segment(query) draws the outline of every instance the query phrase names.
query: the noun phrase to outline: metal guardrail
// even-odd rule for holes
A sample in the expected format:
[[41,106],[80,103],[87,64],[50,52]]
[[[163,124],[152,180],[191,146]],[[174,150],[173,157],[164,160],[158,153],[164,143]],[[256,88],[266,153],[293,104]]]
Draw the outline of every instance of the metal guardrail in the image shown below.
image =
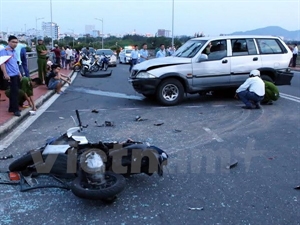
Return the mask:
[[37,57],[37,53],[35,52],[27,52],[26,54],[27,58],[27,62],[28,68],[30,74],[38,70]]
[[[35,52],[27,52],[26,54],[27,58],[27,62],[28,68],[30,74],[37,71],[38,70],[37,57],[37,53]],[[50,61],[54,62],[54,55],[51,51],[49,54]]]

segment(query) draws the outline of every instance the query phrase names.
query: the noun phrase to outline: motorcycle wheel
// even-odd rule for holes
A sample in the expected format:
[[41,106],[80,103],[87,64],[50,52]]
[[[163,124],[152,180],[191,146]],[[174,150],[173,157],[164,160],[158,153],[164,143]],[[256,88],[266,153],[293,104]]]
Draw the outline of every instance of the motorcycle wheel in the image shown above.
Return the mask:
[[33,164],[32,154],[42,154],[42,150],[36,150],[32,152],[32,151],[26,153],[26,154],[12,162],[9,166],[9,171],[14,172],[26,170],[28,166]]
[[74,68],[75,73],[76,72],[79,72],[81,70],[81,66],[76,65]]
[[92,71],[95,72],[99,71],[100,67],[99,65],[96,65],[92,67]]
[[113,173],[114,172],[107,171],[105,174],[105,178],[107,182],[105,187],[99,188],[100,189],[92,188],[88,188],[86,184],[87,184],[82,174],[80,173],[78,177],[74,180],[73,181],[70,186],[72,193],[76,196],[80,198],[95,200],[100,200],[109,201],[113,199],[115,199],[116,195],[123,191],[126,185],[125,178],[121,175]]
[[84,76],[85,76],[86,72],[86,69],[83,67],[80,71],[81,75]]
[[[74,179],[76,175],[74,174],[76,173],[68,173],[68,167],[67,169],[68,163],[68,155],[66,154],[58,154],[56,159],[49,173],[61,178],[72,179]],[[42,158],[43,162],[34,162],[32,156],[33,155],[29,152],[25,154],[25,155],[11,163],[9,166],[9,170],[12,172],[17,172],[24,171],[26,170],[28,166],[34,165],[36,163],[43,163],[47,160],[48,154],[44,155],[42,155]],[[42,154],[42,150],[33,152],[33,154]]]
[[107,71],[108,67],[108,63],[105,63],[104,66],[103,70],[106,71]]

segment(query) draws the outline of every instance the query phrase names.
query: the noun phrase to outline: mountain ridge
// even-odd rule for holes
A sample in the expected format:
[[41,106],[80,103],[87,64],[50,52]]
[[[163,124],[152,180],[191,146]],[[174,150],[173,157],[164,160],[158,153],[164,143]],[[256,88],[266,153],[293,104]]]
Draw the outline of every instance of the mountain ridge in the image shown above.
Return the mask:
[[290,31],[278,26],[266,26],[268,27],[258,28],[253,30],[243,31],[237,31],[230,34],[231,35],[270,35],[279,36],[283,38],[285,39],[283,40],[300,40],[300,30]]

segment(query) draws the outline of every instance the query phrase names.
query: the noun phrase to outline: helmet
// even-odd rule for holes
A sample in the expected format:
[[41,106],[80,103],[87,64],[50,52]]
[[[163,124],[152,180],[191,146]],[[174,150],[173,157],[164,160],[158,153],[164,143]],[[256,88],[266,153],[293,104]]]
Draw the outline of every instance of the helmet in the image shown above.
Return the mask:
[[256,76],[260,77],[260,71],[258,70],[252,70],[249,75],[249,77],[253,77]]

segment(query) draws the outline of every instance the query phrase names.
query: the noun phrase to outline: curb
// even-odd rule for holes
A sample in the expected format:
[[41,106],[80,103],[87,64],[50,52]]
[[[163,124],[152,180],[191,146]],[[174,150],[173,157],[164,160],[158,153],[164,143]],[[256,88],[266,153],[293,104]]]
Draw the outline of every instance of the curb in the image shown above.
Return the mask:
[[[30,116],[30,114],[31,108],[27,108],[21,111],[21,116],[19,117],[13,117],[6,122],[0,126],[0,138],[2,138],[6,135],[19,124],[28,117]],[[37,109],[45,102],[56,93],[55,92],[54,90],[48,90],[47,93],[46,93],[38,98],[35,102]],[[70,75],[70,77],[72,77],[74,73],[74,71],[72,71]],[[64,87],[65,83],[65,81],[63,84]]]

